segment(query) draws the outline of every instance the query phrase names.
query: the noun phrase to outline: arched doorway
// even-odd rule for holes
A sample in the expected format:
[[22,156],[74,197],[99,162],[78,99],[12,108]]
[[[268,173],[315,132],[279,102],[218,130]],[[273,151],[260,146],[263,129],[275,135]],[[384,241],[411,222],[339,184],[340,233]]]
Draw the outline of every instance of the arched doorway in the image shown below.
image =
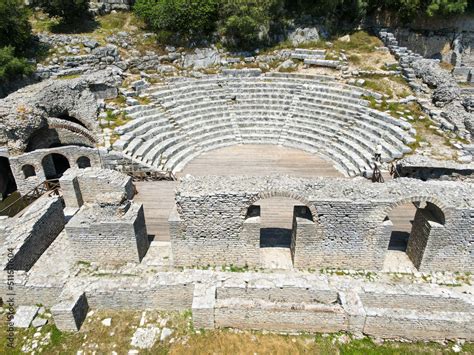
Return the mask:
[[9,159],[5,157],[0,157],[0,200],[2,200],[9,196],[12,193],[17,190],[15,180],[10,167]]
[[77,164],[78,168],[83,169],[90,167],[91,167],[91,163],[89,158],[85,156],[82,156],[77,159]]
[[259,237],[260,259],[262,267],[270,269],[291,269],[293,266],[296,238],[296,217],[303,218],[313,221],[312,213],[308,207],[303,205],[301,201],[287,197],[276,196],[258,200],[253,205],[248,208],[247,217],[260,217],[260,233]]
[[42,164],[46,179],[50,180],[53,179],[59,179],[70,166],[68,159],[64,156],[55,152],[44,157],[42,161]]
[[438,206],[430,202],[422,201],[416,201],[414,202],[407,202],[394,207],[388,214],[384,223],[391,223],[391,232],[387,255],[385,259],[384,266],[384,271],[403,272],[407,272],[414,271],[420,268],[428,241],[431,235],[444,226],[445,222],[445,214]]

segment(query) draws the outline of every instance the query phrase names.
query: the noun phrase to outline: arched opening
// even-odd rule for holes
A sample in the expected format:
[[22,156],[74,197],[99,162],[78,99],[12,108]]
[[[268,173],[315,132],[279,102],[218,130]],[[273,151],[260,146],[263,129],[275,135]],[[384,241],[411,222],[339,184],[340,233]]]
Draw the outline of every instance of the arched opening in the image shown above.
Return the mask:
[[422,262],[424,253],[430,236],[436,229],[445,225],[445,214],[440,208],[431,202],[419,201],[403,203],[395,207],[390,211],[385,219],[384,224],[391,232],[388,246],[388,250],[384,264],[384,270],[398,272],[408,272],[418,270]]
[[64,114],[57,115],[57,118],[63,120],[80,125],[85,128],[87,128],[81,121],[76,118],[71,116],[67,113],[62,113]]
[[91,167],[91,163],[89,158],[85,156],[82,156],[77,159],[77,164],[78,168],[83,169],[90,167]]
[[25,179],[30,178],[28,177],[36,176],[36,172],[34,166],[27,164],[22,167],[22,171]]
[[15,180],[10,167],[9,159],[5,157],[0,157],[0,200],[4,199],[17,190]]
[[302,218],[313,221],[313,217],[309,207],[302,205],[301,201],[286,197],[269,197],[257,201],[247,209],[247,218],[253,218],[258,217],[260,221],[259,242],[261,263],[264,268],[281,269],[291,269],[293,264],[296,241],[297,218]]
[[52,153],[44,157],[42,161],[42,164],[46,179],[50,180],[51,179],[59,179],[70,166],[68,159],[64,156],[56,153]]

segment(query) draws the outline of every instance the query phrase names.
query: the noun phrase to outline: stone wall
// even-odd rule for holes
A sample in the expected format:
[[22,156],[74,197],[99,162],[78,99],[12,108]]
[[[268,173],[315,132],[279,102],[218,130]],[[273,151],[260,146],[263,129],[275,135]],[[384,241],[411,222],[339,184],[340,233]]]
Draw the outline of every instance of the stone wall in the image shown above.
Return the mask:
[[27,208],[27,209],[19,218],[10,218],[1,222],[7,224],[4,233],[5,238],[2,248],[2,255],[9,255],[8,260],[2,260],[2,265],[4,269],[15,270],[23,270],[28,271],[36,262],[64,228],[65,222],[62,201],[57,197],[40,199]]
[[[46,176],[52,172],[51,169],[55,170],[53,165],[50,170],[49,168],[51,164],[48,165],[47,157],[53,154],[59,154],[65,157],[68,161],[71,168],[78,167],[78,158],[85,157],[89,159],[91,167],[101,167],[101,159],[97,149],[77,146],[67,146],[55,148],[42,149],[16,156],[10,156],[10,163],[13,175],[14,175],[18,190],[23,194],[29,191],[47,179]],[[22,168],[27,165],[31,165],[34,169],[35,175],[26,177]]]
[[288,275],[260,275],[252,272],[227,278],[221,283],[196,285],[194,294],[193,311],[194,328],[231,328],[266,330],[290,332],[331,332],[346,331],[356,334],[365,334],[386,339],[432,340],[465,338],[472,339],[474,307],[468,296],[430,286],[408,285],[402,287],[366,283],[356,286],[357,282],[349,283],[328,282],[324,279],[313,276],[299,277]]
[[397,174],[401,177],[406,177],[415,178],[423,180],[439,179],[444,180],[463,180],[474,179],[474,163],[464,164],[460,164],[452,161],[431,159],[427,157],[415,155],[417,156],[410,156],[397,161]]
[[202,178],[185,177],[180,182],[176,196],[176,212],[170,216],[171,243],[174,263],[178,266],[237,265],[259,266],[258,254],[259,222],[258,217],[248,217],[247,210],[257,200],[276,196],[293,198],[302,202],[310,210],[312,222],[297,220],[295,237],[294,266],[300,268],[336,268],[381,270],[388,247],[391,229],[386,220],[388,214],[395,206],[410,202],[430,202],[442,211],[444,224],[431,229],[419,269],[425,271],[473,271],[473,247],[472,243],[474,186],[468,183],[442,182],[422,182],[411,179],[398,179],[382,184],[374,184],[363,179],[333,179],[321,178],[312,180],[286,177],[211,177]]
[[120,206],[110,206],[84,205],[72,218],[66,226],[66,232],[76,261],[94,262],[104,264],[123,264],[129,262],[139,263],[147,252],[149,244],[142,204],[127,203]]
[[81,169],[75,168],[67,170],[60,180],[61,189],[67,207],[80,208],[84,203],[95,204],[99,203],[106,204],[119,204],[127,200],[131,200],[136,192],[131,178],[121,173],[116,171],[97,168],[91,168]]

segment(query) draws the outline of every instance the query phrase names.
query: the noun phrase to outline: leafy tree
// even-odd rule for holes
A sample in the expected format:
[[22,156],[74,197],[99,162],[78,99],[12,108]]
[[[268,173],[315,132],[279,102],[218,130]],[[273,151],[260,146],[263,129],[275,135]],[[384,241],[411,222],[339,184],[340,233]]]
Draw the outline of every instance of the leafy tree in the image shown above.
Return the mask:
[[207,35],[215,31],[218,11],[219,0],[137,0],[134,6],[134,11],[137,16],[143,19],[148,26],[154,31],[158,33],[162,32],[188,38],[194,38],[198,36]]
[[22,0],[0,0],[0,48],[9,45],[15,47],[15,54],[19,55],[26,51],[31,41],[31,27],[28,18],[29,12]]
[[436,14],[445,15],[453,14],[458,13],[463,13],[466,9],[468,5],[468,0],[432,0],[426,10],[429,16],[432,16]]
[[34,0],[31,5],[37,6],[43,10],[47,13],[52,17],[57,17],[61,18],[64,22],[75,21],[82,18],[86,17],[89,13],[89,0]]
[[221,20],[220,31],[226,42],[232,46],[243,48],[252,48],[264,42],[268,41],[271,27],[279,18],[282,14],[284,9],[284,0],[222,0],[220,15]]
[[15,57],[15,49],[11,46],[7,46],[0,49],[0,83],[8,81],[22,75],[27,75],[31,74],[33,70],[33,66],[28,63],[26,59],[20,58]]

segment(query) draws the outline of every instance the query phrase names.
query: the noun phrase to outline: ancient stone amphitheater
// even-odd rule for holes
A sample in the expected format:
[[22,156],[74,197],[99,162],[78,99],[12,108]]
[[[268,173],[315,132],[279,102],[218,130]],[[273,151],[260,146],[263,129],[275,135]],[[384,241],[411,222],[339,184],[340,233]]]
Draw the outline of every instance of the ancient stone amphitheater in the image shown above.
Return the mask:
[[410,125],[387,114],[368,108],[368,102],[362,97],[378,95],[359,88],[338,83],[332,77],[274,73],[263,75],[245,75],[216,76],[204,79],[184,79],[173,81],[166,85],[147,89],[153,104],[129,108],[128,113],[133,120],[119,129],[122,138],[113,146],[129,157],[149,167],[178,172],[189,162],[204,152],[232,145],[247,144],[268,144],[295,148],[320,155],[331,161],[344,175],[355,176],[372,168],[375,147],[381,143],[385,161],[389,162],[411,151],[407,145],[414,142]]
[[[458,159],[435,160],[415,150],[422,145],[413,117],[376,108],[387,99],[381,94],[349,83],[340,76],[305,71],[290,73],[252,69],[221,69],[218,74],[164,77],[154,84],[147,74],[124,89],[128,74],[114,67],[73,78],[49,79],[17,91],[0,101],[0,185],[6,201],[0,209],[1,264],[5,272],[0,294],[5,301],[14,287],[16,306],[41,304],[50,308],[57,328],[77,332],[90,310],[191,310],[195,328],[237,328],[297,332],[347,332],[391,339],[428,340],[459,339],[474,340],[474,310],[472,276],[474,269],[474,199],[473,170],[468,119],[462,120],[431,108],[425,97],[406,100],[426,105],[435,123],[421,126],[437,133],[433,146],[450,139],[460,152]],[[403,64],[420,57],[397,46],[397,56],[404,58]],[[411,66],[405,69],[414,86],[424,88]],[[451,107],[454,114],[461,105],[457,100]]]

